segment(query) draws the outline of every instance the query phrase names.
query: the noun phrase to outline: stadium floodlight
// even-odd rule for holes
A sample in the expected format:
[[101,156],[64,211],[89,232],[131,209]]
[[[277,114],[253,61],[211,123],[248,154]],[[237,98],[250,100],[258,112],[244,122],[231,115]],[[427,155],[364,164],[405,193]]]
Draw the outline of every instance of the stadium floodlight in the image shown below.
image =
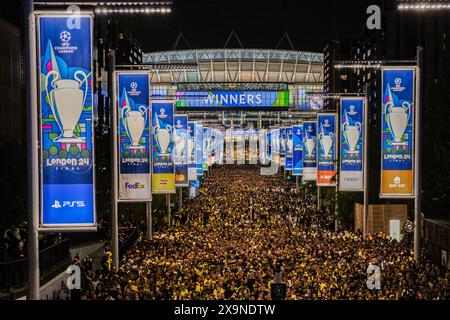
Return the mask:
[[450,10],[450,1],[432,0],[426,1],[404,0],[400,0],[397,8],[402,11],[413,11],[420,12],[435,11]]

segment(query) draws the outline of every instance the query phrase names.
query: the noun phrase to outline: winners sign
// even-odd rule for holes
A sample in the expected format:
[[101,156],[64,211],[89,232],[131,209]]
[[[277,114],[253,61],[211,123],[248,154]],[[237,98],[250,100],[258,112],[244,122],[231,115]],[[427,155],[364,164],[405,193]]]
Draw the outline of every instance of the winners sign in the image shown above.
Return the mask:
[[68,19],[73,19],[74,15],[38,15],[38,49],[39,91],[38,95],[40,127],[41,187],[40,191],[41,201],[41,209],[40,226],[76,229],[80,227],[94,227],[96,218],[95,212],[94,185],[93,99],[92,62],[93,40],[92,36],[93,20],[92,15],[79,15],[80,29],[68,29]]

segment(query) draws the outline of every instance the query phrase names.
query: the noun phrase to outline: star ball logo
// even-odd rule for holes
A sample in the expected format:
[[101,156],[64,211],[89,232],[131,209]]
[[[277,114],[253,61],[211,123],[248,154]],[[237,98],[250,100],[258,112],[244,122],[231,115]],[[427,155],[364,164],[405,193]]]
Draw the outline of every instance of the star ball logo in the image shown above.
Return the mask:
[[67,31],[62,31],[60,34],[60,38],[62,42],[62,46],[66,47],[70,46],[69,40],[70,42],[71,38],[71,33]]
[[399,77],[395,78],[394,81],[395,86],[392,90],[392,91],[397,92],[401,92],[405,90],[405,87],[402,86],[402,79]]
[[136,82],[131,82],[130,85],[130,89],[129,94],[133,96],[136,96],[141,94],[141,91],[136,90],[138,89],[138,83]]

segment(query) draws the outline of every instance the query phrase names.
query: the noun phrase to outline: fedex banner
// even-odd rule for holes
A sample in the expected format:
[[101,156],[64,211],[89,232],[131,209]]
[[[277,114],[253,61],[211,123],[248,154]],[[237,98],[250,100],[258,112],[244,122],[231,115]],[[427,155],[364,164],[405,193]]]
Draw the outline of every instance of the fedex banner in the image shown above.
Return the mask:
[[95,205],[94,168],[93,101],[93,55],[93,40],[92,36],[93,20],[92,15],[78,15],[80,24],[78,29],[68,29],[68,20],[72,20],[74,15],[39,15],[37,26],[38,49],[39,91],[38,95],[39,107],[41,179],[41,186],[40,190],[41,204],[40,226],[66,228],[75,230],[80,227],[94,227],[96,222]]
[[286,129],[286,170],[288,170],[292,171],[293,169],[293,129],[294,128],[290,127]]
[[382,139],[381,144],[382,148],[381,171],[381,191],[380,196],[390,198],[409,198],[414,197],[413,181],[414,177],[414,135],[415,125],[414,121],[415,101],[415,68],[408,67],[396,68],[386,68],[382,68]]
[[280,107],[289,108],[289,91],[207,91],[177,91],[176,96],[176,108],[251,108]]
[[117,87],[116,97],[118,97],[117,114],[118,151],[119,173],[119,200],[151,201],[152,197],[151,192],[151,150],[150,131],[151,125],[150,121],[149,100],[149,74],[145,72],[118,72],[116,75]]
[[196,123],[194,122],[189,121],[188,124],[188,158],[189,164],[188,175],[189,181],[193,181],[197,180],[197,164],[196,143]]
[[364,135],[366,107],[364,98],[341,98],[340,105],[341,105],[340,124],[340,148],[341,152],[340,157],[340,176],[339,187],[340,191],[364,191],[363,171],[365,153],[364,146],[364,139],[367,139]]
[[303,173],[303,125],[293,126],[293,175],[297,176],[298,175],[302,175]]
[[318,114],[318,118],[317,122],[318,128],[317,162],[317,186],[334,186],[337,184],[331,181],[335,174],[336,137],[336,114]]
[[303,125],[303,145],[304,149],[303,156],[303,181],[315,181],[317,177],[317,150],[316,146],[317,140],[317,121],[305,121]]
[[188,123],[188,115],[175,115],[174,120],[175,125],[174,134],[174,141],[173,158],[175,166],[175,187],[189,187],[188,172],[188,133],[187,129]]
[[175,168],[172,153],[174,146],[174,107],[172,102],[157,102],[153,102],[151,110],[152,114],[153,134],[152,145],[153,153],[153,159],[152,192],[155,194],[166,194],[175,193]]

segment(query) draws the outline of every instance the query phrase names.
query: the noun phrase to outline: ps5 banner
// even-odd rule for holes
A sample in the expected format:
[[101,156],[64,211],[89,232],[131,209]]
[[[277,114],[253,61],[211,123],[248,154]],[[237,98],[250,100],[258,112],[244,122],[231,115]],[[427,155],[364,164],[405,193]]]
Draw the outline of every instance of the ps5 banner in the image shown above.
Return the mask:
[[202,176],[204,172],[203,171],[203,126],[198,124],[196,126],[196,153],[197,165],[196,163],[197,171],[197,176]]
[[293,169],[293,128],[291,127],[287,128],[286,129],[286,170],[292,171]]
[[365,154],[364,145],[364,139],[365,117],[366,107],[364,98],[341,98],[340,103],[341,107],[340,122],[340,148],[341,152],[340,157],[340,176],[339,187],[340,191],[349,191],[360,192],[364,191],[363,168]]
[[55,227],[71,229],[94,227],[96,222],[94,189],[93,97],[92,58],[93,43],[92,39],[93,19],[91,15],[79,15],[79,28],[70,30],[68,20],[73,19],[74,15],[39,15],[38,20],[38,39],[39,101],[41,176],[41,206],[40,227]]
[[161,101],[152,103],[151,111],[152,113],[153,138],[152,140],[153,158],[152,193],[157,194],[166,194],[175,193],[175,168],[173,160],[172,153],[174,143],[173,139],[174,113],[174,104],[170,101],[165,102]]
[[304,148],[303,157],[303,181],[315,181],[317,177],[317,150],[316,146],[317,140],[317,121],[305,121],[303,127],[303,144]]
[[193,181],[197,180],[197,164],[196,155],[197,157],[196,150],[196,123],[194,122],[189,121],[188,124],[188,159],[189,163],[188,172],[188,179],[189,181]]
[[189,187],[188,174],[188,154],[187,150],[188,144],[188,137],[187,133],[188,117],[187,115],[175,115],[174,120],[175,125],[173,157],[175,165],[175,185],[178,187]]
[[303,173],[303,125],[293,126],[293,175],[297,176],[298,175],[302,175]]
[[380,197],[391,198],[410,198],[414,197],[413,181],[414,177],[414,129],[415,124],[414,120],[415,102],[415,68],[409,67],[387,68],[382,68],[382,129],[381,190]]
[[334,186],[337,184],[331,180],[335,176],[336,134],[336,114],[325,114],[318,114],[318,140],[319,142],[317,146],[317,186]]
[[119,181],[118,195],[120,200],[151,201],[152,197],[151,190],[151,149],[150,132],[151,128],[149,106],[149,74],[146,72],[116,72],[117,90],[116,97],[118,97],[117,114],[118,121],[117,125],[119,161],[119,173],[118,177]]

